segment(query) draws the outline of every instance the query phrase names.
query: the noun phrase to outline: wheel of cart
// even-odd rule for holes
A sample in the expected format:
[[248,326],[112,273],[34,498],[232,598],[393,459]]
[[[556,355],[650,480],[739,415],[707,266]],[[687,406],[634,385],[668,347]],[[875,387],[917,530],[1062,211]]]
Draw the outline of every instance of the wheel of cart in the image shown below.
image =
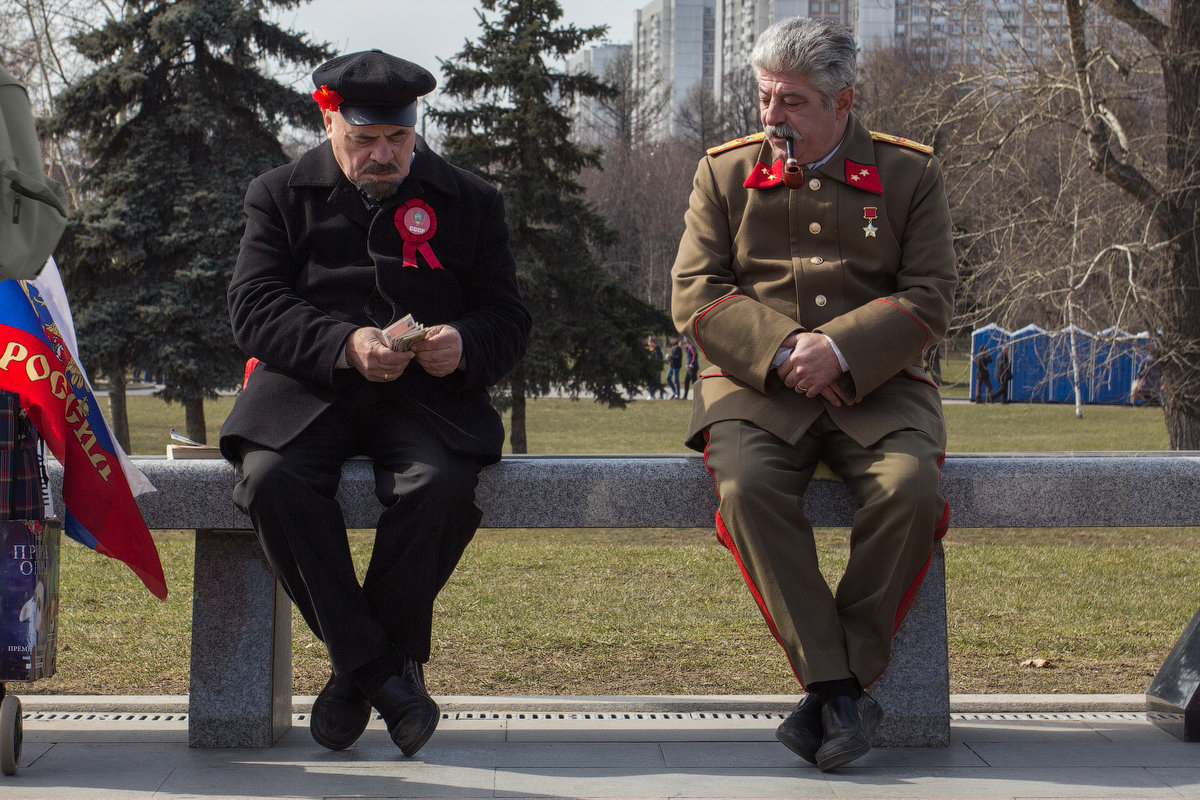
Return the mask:
[[5,775],[11,776],[16,774],[20,761],[23,738],[23,726],[20,700],[14,695],[6,694],[3,684],[0,684],[0,716],[0,771]]

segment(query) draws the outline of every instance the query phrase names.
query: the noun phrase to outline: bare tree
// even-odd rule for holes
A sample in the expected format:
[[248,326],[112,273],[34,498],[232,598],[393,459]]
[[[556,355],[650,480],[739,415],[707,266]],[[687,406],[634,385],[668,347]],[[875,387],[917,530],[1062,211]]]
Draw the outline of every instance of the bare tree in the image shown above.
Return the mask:
[[1138,35],[1159,63],[1165,123],[1160,132],[1138,135],[1144,107],[1118,90],[1126,76],[1137,77],[1123,53],[1102,40],[1089,44],[1090,27],[1084,0],[1066,0],[1071,60],[1077,96],[1078,122],[1091,169],[1131,198],[1148,222],[1135,238],[1115,238],[1095,255],[1079,282],[1091,280],[1092,271],[1107,262],[1128,268],[1129,278],[1153,328],[1162,375],[1168,438],[1172,449],[1200,449],[1200,12],[1191,0],[1169,0],[1165,20],[1161,20],[1129,0],[1097,0],[1095,4]]
[[1200,18],[1193,3],[1171,0],[1164,21],[1123,0],[1098,0],[1087,10],[1080,0],[1068,0],[1066,23],[1047,27],[1058,48],[997,51],[972,70],[950,71],[928,52],[896,51],[866,58],[856,104],[871,126],[934,144],[945,168],[962,274],[956,325],[960,331],[991,321],[1012,328],[1034,323],[1051,330],[1074,325],[1093,330],[1149,331],[1162,364],[1169,441],[1174,449],[1200,447],[1200,296],[1198,226],[1200,179]]
[[[70,36],[95,27],[119,16],[124,6],[123,0],[0,0],[0,60],[27,88],[36,116],[49,117],[55,113],[55,95],[86,71],[87,62],[72,48],[65,44]],[[84,166],[84,159],[76,138],[61,134],[47,134],[42,141],[49,174],[64,185],[72,210],[80,205],[78,178]]]
[[676,121],[680,136],[699,152],[718,144],[726,139],[727,126],[722,117],[721,106],[713,95],[712,87],[696,81],[686,92],[676,114]]
[[643,63],[639,69],[635,69],[633,52],[629,49],[621,52],[606,65],[603,75],[597,76],[616,91],[612,95],[591,100],[593,111],[586,126],[576,126],[572,133],[586,144],[602,144],[607,148],[629,149],[636,143],[648,141],[660,127],[669,109],[670,83],[664,79],[661,73],[651,70]]

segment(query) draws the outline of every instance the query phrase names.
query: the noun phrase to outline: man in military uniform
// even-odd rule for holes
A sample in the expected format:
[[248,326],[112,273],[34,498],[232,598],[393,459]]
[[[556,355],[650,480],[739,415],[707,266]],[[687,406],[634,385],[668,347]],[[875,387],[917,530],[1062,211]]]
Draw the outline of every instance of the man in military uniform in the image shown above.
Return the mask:
[[[474,495],[480,468],[499,459],[504,430],[486,392],[523,356],[531,320],[519,294],[500,193],[483,180],[440,159],[415,132],[417,98],[434,89],[434,76],[419,66],[376,50],[335,57],[312,74],[328,140],[291,163],[254,179],[245,198],[247,225],[229,292],[233,332],[240,347],[257,362],[221,431],[221,452],[243,472],[233,500],[250,516],[268,560],[307,623],[328,649],[333,673],[313,706],[310,731],[319,744],[332,749],[348,748],[363,733],[373,705],[383,715],[391,737],[406,755],[414,755],[434,732],[440,711],[425,689],[422,664],[429,659],[433,603],[481,521]],[[371,456],[382,510],[365,578],[358,584],[340,507],[335,496],[344,460],[357,455]],[[406,349],[393,350],[382,328],[408,314],[427,328],[427,338]]]
[[[777,23],[762,33],[753,52],[764,132],[715,148],[699,163],[673,274],[673,313],[678,330],[692,338],[712,365],[698,382],[688,444],[704,449],[719,492],[718,537],[731,551],[806,695],[776,733],[782,743],[823,770],[834,769],[867,753],[883,711],[864,691],[888,665],[892,635],[904,616],[932,555],[933,540],[946,529],[948,508],[938,489],[945,434],[938,391],[921,368],[922,351],[949,326],[956,275],[950,220],[939,165],[928,147],[868,131],[852,112],[856,44],[848,28],[816,19],[794,18]],[[842,477],[858,502],[845,575],[834,593],[819,572],[812,528],[803,511],[804,493],[820,461]],[[784,172],[790,138],[796,160]]]

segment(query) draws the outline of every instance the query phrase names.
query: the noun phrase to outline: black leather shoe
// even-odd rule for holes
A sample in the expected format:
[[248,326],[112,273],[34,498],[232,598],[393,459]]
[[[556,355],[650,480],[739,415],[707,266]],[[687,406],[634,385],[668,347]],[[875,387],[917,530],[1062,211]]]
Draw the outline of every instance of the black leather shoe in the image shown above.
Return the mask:
[[371,705],[351,678],[331,674],[330,679],[313,703],[310,719],[310,732],[317,743],[331,750],[342,750],[354,744],[367,727],[371,713]]
[[883,715],[882,709],[874,699],[864,692],[857,700],[845,695],[837,695],[822,705],[822,722],[824,730],[824,741],[816,753],[816,762],[821,771],[829,771],[863,756],[871,749],[873,737]]
[[440,718],[440,709],[425,690],[422,665],[405,657],[401,674],[390,677],[376,690],[368,695],[369,702],[381,713],[386,723],[390,737],[406,756],[414,756],[432,735]]
[[802,699],[791,713],[776,730],[776,738],[792,751],[811,764],[817,764],[816,754],[822,743],[823,737],[823,727],[820,701],[816,694],[809,693]]

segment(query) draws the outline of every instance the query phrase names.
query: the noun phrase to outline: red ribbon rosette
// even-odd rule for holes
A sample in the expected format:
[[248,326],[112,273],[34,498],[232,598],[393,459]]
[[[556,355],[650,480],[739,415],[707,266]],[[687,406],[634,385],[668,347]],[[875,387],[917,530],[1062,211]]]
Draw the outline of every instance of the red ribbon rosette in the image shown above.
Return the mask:
[[427,242],[436,232],[437,223],[435,213],[426,203],[418,199],[412,199],[401,206],[396,212],[394,219],[397,230],[404,241],[402,266],[417,268],[416,254],[421,253],[432,269],[445,269]]

